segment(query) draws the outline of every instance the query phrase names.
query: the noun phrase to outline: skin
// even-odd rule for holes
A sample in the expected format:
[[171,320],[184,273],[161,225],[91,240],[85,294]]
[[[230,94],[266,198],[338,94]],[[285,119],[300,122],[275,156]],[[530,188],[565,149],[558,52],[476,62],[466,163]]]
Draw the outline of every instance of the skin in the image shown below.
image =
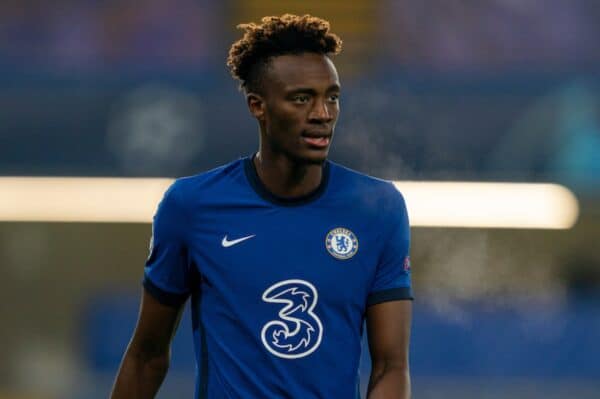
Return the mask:
[[168,370],[170,358],[170,344],[176,330],[183,308],[175,308],[161,304],[148,293],[143,290],[138,321],[133,336],[126,351],[116,378],[111,397],[113,399],[139,399],[154,398]]
[[367,399],[385,399],[398,398],[407,399],[411,397],[411,388],[409,368],[409,350],[410,330],[412,314],[412,301],[406,300],[384,302],[371,306],[366,311],[367,331],[372,362],[372,369],[369,381]]
[[[248,92],[246,98],[249,111],[257,119],[260,130],[260,146],[255,161],[257,172],[264,185],[273,193],[281,197],[295,197],[305,195],[315,190],[321,182],[323,162],[327,159],[329,147],[339,113],[340,84],[335,66],[327,56],[313,53],[277,56],[271,59],[263,77],[260,92]],[[170,343],[176,329],[182,309],[162,305],[150,295],[144,291],[138,322],[117,376],[111,398],[143,399],[154,398],[167,372],[170,358]],[[367,329],[372,362],[372,370],[368,390],[368,399],[410,398],[410,382],[408,362],[408,352],[412,303],[408,301],[391,301],[368,307],[366,313]],[[305,139],[309,136],[329,137],[329,142],[324,145],[314,145]]]

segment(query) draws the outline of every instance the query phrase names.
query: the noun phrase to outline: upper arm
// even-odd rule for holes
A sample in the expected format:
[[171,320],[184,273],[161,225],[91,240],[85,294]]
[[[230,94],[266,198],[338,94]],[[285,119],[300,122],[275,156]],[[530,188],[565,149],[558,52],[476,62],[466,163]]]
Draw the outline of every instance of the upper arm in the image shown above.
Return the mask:
[[130,347],[136,353],[154,356],[160,354],[167,354],[172,336],[176,328],[185,302],[193,289],[195,281],[194,265],[190,263],[187,254],[187,247],[185,237],[186,216],[179,187],[176,182],[168,189],[159,205],[153,221],[150,254],[144,267],[143,292],[138,321]]
[[388,366],[392,365],[396,367],[408,368],[408,360],[411,320],[412,316],[412,300],[396,300],[381,303],[374,305],[368,307],[366,313],[367,333],[371,357],[374,367],[379,364]]
[[143,291],[139,314],[137,323],[130,346],[129,351],[141,356],[149,358],[168,354],[171,340],[176,330],[183,309],[183,305],[176,307],[163,304],[156,299],[145,289]]
[[408,366],[408,351],[412,310],[412,291],[410,261],[409,253],[410,249],[410,230],[407,211],[403,196],[394,187],[390,199],[391,206],[386,210],[385,227],[385,237],[386,241],[378,264],[376,273],[367,302],[366,317],[369,346],[374,366],[383,364],[388,365],[392,360],[395,365]]
[[197,278],[195,266],[190,259],[188,249],[186,237],[186,229],[189,223],[183,206],[184,201],[180,197],[180,191],[175,182],[165,194],[154,217],[152,229],[152,236],[150,254],[145,264],[143,285],[146,291],[162,304],[178,308],[184,303],[192,291],[196,288]]
[[374,277],[367,300],[367,306],[371,306],[388,301],[408,299],[412,299],[412,294],[409,250],[410,252],[410,230],[407,212],[403,196],[392,186],[393,193],[388,197],[388,204],[383,212],[380,223],[382,234],[381,241],[383,242]]
[[171,339],[177,327],[183,306],[191,292],[195,283],[194,267],[188,259],[185,235],[185,229],[187,222],[180,187],[176,181],[166,192],[159,205],[153,221],[150,254],[144,267],[143,291],[138,320],[129,351],[139,355],[155,356],[168,354]]

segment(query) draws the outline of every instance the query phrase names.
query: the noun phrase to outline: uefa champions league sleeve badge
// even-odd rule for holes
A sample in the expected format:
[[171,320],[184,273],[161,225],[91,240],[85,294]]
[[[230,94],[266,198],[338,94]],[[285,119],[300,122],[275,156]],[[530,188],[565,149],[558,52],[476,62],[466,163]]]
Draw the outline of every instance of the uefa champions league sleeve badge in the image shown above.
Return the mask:
[[358,240],[354,233],[348,229],[339,227],[327,232],[325,243],[327,251],[336,259],[345,260],[352,258],[358,252]]

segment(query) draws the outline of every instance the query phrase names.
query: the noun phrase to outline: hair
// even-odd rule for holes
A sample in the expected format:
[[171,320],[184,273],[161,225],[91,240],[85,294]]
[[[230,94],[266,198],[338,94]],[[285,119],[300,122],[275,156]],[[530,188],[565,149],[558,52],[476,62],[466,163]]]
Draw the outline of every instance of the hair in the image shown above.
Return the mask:
[[342,42],[340,38],[329,31],[330,27],[329,21],[309,15],[299,16],[291,14],[285,14],[281,16],[268,16],[261,19],[261,24],[250,23],[240,24],[236,28],[245,30],[243,37],[232,44],[227,60],[227,65],[233,78],[240,82],[240,89],[246,92],[260,92],[263,74],[270,60],[274,57],[290,54],[299,54],[307,52],[328,55],[334,55],[341,52]]

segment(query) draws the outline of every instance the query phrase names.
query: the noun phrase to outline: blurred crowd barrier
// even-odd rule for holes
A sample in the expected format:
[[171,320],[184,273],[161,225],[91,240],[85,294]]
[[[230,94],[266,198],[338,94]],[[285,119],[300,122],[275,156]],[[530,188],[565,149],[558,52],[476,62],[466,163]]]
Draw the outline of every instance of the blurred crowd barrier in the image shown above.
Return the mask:
[[[475,2],[456,0],[307,1],[114,0],[4,0],[0,2],[0,176],[180,176],[198,173],[256,150],[258,130],[224,64],[230,43],[240,36],[234,25],[285,12],[325,16],[344,40],[345,50],[336,60],[342,80],[341,113],[330,158],[380,178],[399,180],[440,180],[557,182],[573,190],[580,203],[580,217],[572,230],[458,229],[413,228],[412,255],[416,298],[411,356],[415,398],[600,398],[599,344],[600,252],[600,24],[600,3],[595,0],[490,0]],[[134,325],[151,226],[142,224],[42,223],[1,222],[0,227],[0,273],[3,283],[0,305],[0,399],[107,398],[118,363]],[[174,343],[173,365],[159,398],[192,397],[194,371],[189,318],[185,315]],[[360,369],[363,392],[368,374],[368,354],[365,349]]]
[[[368,173],[389,179],[555,181],[582,192],[597,192],[600,185],[600,77],[593,74],[532,74],[527,72],[488,76],[445,75],[387,68],[379,69],[367,78],[345,82],[341,100],[341,113],[332,150],[332,158]],[[254,151],[257,144],[256,122],[250,117],[243,98],[226,72],[222,71],[136,76],[103,74],[88,80],[68,77],[39,77],[35,80],[16,72],[0,74],[0,83],[6,87],[0,94],[4,122],[0,126],[0,173],[6,175],[180,176],[197,173]]]

